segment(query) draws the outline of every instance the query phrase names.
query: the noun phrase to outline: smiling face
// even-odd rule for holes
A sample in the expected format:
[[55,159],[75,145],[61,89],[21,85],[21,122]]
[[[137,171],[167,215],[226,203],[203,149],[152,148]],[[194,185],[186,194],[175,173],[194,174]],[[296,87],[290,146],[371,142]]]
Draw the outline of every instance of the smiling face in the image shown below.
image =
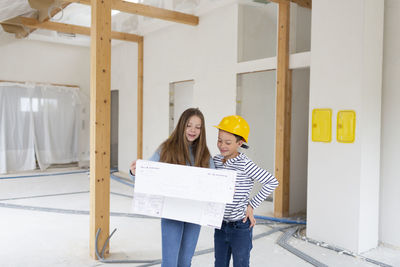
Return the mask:
[[187,123],[186,128],[185,134],[187,141],[191,144],[199,137],[201,132],[202,124],[201,118],[195,115],[190,117]]
[[242,140],[238,141],[237,140],[236,136],[228,132],[219,129],[217,145],[219,149],[221,154],[225,159],[226,160],[233,158],[234,158],[239,154],[238,149],[243,143],[243,141]]

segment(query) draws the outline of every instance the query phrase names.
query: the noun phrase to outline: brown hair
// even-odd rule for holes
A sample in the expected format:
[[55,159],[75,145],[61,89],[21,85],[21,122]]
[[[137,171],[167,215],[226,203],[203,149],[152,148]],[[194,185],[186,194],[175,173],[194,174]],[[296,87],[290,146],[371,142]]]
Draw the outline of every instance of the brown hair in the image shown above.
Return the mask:
[[[245,142],[245,139],[241,136],[234,134],[233,134],[236,138],[236,142],[242,141]],[[241,147],[245,149],[248,149],[249,147],[247,144],[243,143],[242,143]]]
[[204,117],[201,111],[197,108],[190,108],[185,110],[180,117],[176,127],[168,139],[163,142],[160,146],[160,161],[163,162],[175,164],[185,165],[188,163],[192,165],[190,158],[189,148],[189,144],[186,137],[186,128],[188,124],[189,119],[193,116],[198,116],[201,120],[201,128],[199,137],[193,141],[192,146],[192,152],[194,156],[194,166],[201,167],[209,167],[210,153],[207,147],[206,138],[205,126],[205,122]]

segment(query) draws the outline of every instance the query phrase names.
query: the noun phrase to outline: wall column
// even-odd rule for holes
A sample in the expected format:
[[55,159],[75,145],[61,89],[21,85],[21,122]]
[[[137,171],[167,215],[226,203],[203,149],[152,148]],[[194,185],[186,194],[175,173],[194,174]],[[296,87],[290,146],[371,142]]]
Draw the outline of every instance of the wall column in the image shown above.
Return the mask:
[[[309,237],[348,249],[358,253],[374,248],[378,245],[380,159],[381,102],[384,1],[368,0],[347,0],[331,1],[313,1],[312,22],[310,96],[310,103],[308,165],[307,233]],[[332,142],[312,142],[311,113],[316,108],[332,108]],[[354,110],[356,115],[355,143],[341,143],[336,140],[337,113],[341,110]]]

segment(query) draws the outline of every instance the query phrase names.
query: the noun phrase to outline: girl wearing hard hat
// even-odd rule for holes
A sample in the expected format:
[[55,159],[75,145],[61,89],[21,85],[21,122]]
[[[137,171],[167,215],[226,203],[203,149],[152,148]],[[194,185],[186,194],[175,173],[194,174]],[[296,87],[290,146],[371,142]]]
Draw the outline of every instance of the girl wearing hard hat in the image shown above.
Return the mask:
[[[239,147],[248,148],[246,144],[248,142],[249,126],[245,119],[237,115],[231,115],[223,118],[218,126],[214,126],[219,129],[217,145],[221,153],[214,157],[214,161],[216,169],[227,169],[237,171],[235,190],[233,203],[225,205],[224,218],[221,229],[215,229],[214,237],[215,255],[215,267],[229,266],[231,255],[233,258],[233,267],[245,267],[249,266],[250,256],[250,252],[252,248],[252,239],[253,227],[256,222],[252,211],[259,206],[274,190],[278,185],[277,179],[269,172],[259,167],[244,154],[238,151]],[[253,187],[255,180],[262,184],[262,188],[255,196],[250,199],[250,193]]]

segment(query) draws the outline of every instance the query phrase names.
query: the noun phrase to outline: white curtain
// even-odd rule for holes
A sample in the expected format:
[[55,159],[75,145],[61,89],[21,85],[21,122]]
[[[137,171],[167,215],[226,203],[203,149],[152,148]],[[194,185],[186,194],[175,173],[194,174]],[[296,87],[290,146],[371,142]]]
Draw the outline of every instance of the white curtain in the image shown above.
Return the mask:
[[34,132],[32,131],[33,127],[33,117],[26,104],[26,100],[29,99],[29,89],[16,85],[8,84],[0,85],[0,173],[6,173],[10,171],[22,170],[31,170],[35,168]]
[[35,156],[40,168],[45,169],[51,164],[75,162],[79,160],[79,128],[81,121],[80,117],[82,106],[79,88],[65,87],[46,85],[22,85],[7,83],[0,83],[0,101],[1,105],[0,114],[0,173],[15,171],[31,170],[36,167]]

